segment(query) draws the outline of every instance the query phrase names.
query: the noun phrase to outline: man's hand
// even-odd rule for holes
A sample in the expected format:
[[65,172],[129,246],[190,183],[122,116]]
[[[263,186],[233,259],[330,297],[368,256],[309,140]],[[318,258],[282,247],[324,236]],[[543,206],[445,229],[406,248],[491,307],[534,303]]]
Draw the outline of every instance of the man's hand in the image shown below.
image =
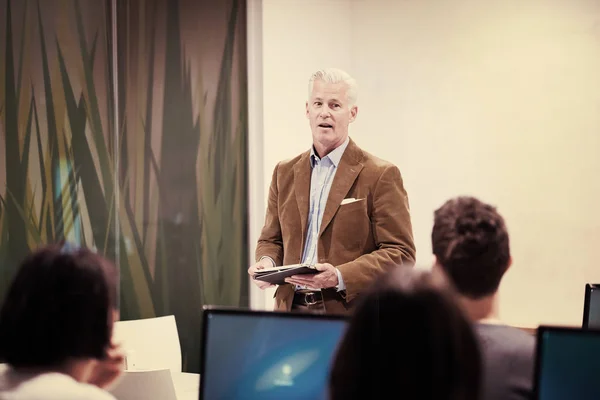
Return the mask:
[[125,366],[125,353],[121,345],[111,344],[109,350],[108,348],[106,357],[96,362],[89,378],[88,383],[89,383],[104,389],[108,389],[115,384],[117,380],[121,375]]
[[257,271],[267,268],[272,268],[273,264],[270,259],[264,258],[248,268],[248,273],[252,278],[252,280],[256,286],[257,286],[261,289],[265,289],[276,286],[268,282],[258,280],[254,279],[254,276]]
[[339,284],[338,279],[337,271],[335,267],[328,263],[314,265],[316,269],[321,272],[314,275],[295,275],[285,279],[286,282],[297,285],[305,286],[312,289],[320,289],[336,287]]

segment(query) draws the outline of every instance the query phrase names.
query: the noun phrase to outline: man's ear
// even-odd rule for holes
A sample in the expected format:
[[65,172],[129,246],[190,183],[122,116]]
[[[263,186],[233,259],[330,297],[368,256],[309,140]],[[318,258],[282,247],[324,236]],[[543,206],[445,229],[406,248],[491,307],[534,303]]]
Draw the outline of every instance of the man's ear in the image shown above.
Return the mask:
[[508,272],[508,270],[512,265],[513,262],[512,257],[509,257],[509,258],[506,269]]
[[309,119],[309,105],[307,100],[306,102],[306,106],[305,104],[306,112],[306,118]]
[[351,112],[351,116],[350,117],[349,122],[353,122],[355,120],[358,113],[358,108],[355,104],[353,107],[352,105],[350,112]]

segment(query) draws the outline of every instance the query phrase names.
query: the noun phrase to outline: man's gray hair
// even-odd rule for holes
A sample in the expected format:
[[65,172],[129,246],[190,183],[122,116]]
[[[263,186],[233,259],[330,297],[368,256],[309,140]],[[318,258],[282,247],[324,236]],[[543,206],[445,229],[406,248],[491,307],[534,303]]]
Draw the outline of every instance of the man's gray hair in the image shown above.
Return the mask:
[[308,92],[309,98],[312,94],[314,83],[317,79],[328,83],[336,83],[345,82],[348,86],[347,96],[349,102],[349,106],[354,106],[357,101],[358,90],[356,81],[346,72],[340,69],[334,68],[326,68],[313,73],[309,80]]

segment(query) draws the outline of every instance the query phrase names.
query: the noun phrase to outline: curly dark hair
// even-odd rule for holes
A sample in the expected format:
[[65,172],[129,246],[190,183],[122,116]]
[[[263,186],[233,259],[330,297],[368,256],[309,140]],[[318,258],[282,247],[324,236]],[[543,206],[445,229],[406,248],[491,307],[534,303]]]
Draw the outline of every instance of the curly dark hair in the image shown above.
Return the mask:
[[504,220],[494,207],[475,198],[463,196],[455,198],[449,200],[434,212],[434,225],[431,236],[433,252],[437,259],[438,265],[445,271],[461,294],[469,298],[478,299],[495,293],[498,289],[500,282],[510,263],[509,237]]

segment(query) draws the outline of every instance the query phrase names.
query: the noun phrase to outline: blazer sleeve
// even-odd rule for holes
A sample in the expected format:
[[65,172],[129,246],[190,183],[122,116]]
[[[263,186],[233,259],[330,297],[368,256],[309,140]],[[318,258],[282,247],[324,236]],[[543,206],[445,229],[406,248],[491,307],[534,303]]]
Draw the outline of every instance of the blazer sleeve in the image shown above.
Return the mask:
[[350,301],[367,288],[379,274],[394,267],[404,264],[414,265],[416,251],[413,236],[408,196],[405,190],[400,172],[396,166],[390,165],[384,169],[374,188],[373,197],[373,207],[371,219],[371,227],[376,245],[376,249],[372,252],[361,256],[353,261],[337,266],[342,275],[346,288],[346,300]]
[[255,253],[255,261],[257,262],[263,257],[269,257],[274,261],[276,265],[282,265],[283,259],[283,244],[281,227],[279,218],[278,205],[278,191],[277,176],[279,165],[278,163],[274,170],[269,191],[267,208],[265,222],[260,235]]

